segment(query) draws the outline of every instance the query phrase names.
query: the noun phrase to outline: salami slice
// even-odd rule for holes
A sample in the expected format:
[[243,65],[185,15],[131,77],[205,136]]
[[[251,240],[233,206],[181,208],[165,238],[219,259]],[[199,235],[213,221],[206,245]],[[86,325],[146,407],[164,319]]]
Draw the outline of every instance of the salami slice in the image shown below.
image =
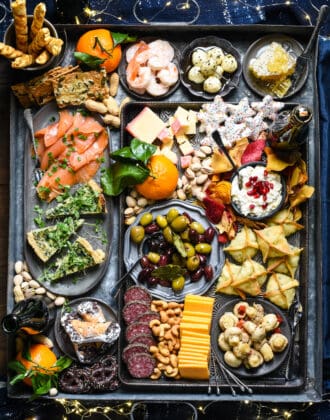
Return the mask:
[[128,361],[127,366],[128,370],[132,377],[137,378],[149,378],[152,374],[156,365],[156,361],[151,355],[143,353],[136,353],[131,356]]
[[123,350],[122,355],[122,360],[127,364],[131,356],[136,354],[138,353],[142,353],[149,354],[149,348],[147,345],[139,343],[134,343],[136,344],[130,344],[126,346]]
[[151,335],[143,334],[139,334],[137,335],[131,339],[130,343],[133,344],[137,343],[144,344],[148,346],[148,348],[157,344],[155,340]]
[[125,334],[127,342],[130,343],[132,339],[138,335],[143,334],[148,335],[152,338],[152,333],[148,323],[138,322],[133,322],[133,323],[127,326]]
[[136,321],[139,316],[146,313],[150,311],[150,305],[147,303],[141,302],[136,300],[128,302],[124,306],[122,312],[123,318],[124,320],[128,325]]
[[146,322],[151,323],[149,322],[155,319],[160,320],[160,316],[158,312],[152,311],[148,311],[138,316],[136,320],[138,322]]
[[144,287],[135,285],[127,289],[124,295],[124,303],[125,303],[136,300],[150,304],[152,300],[152,298],[148,290]]

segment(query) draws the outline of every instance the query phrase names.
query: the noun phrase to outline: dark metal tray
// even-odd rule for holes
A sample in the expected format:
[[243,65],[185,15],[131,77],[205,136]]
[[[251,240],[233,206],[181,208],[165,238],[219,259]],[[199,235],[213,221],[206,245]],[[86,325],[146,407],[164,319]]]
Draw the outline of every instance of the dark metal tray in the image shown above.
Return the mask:
[[[305,236],[308,252],[304,270],[300,274],[302,293],[301,298],[305,306],[305,316],[300,326],[300,332],[297,347],[302,350],[301,362],[294,380],[287,384],[280,375],[270,383],[266,380],[253,385],[253,394],[241,393],[235,396],[231,394],[229,385],[221,384],[221,395],[208,394],[206,384],[183,384],[172,389],[167,386],[150,387],[122,385],[117,392],[96,395],[59,394],[57,398],[96,400],[136,400],[201,401],[249,399],[257,401],[282,401],[303,402],[320,400],[322,391],[322,332],[321,256],[320,231],[321,226],[319,163],[320,159],[318,117],[318,102],[316,78],[316,50],[313,60],[313,67],[309,73],[306,84],[294,97],[290,98],[292,102],[306,103],[313,108],[314,118],[310,127],[310,140],[306,149],[306,158],[309,171],[309,184],[314,185],[316,190],[314,195],[305,206],[306,227]],[[89,25],[57,25],[57,29],[66,30],[68,41],[66,54],[61,64],[66,65],[71,64],[76,41],[80,35],[87,30],[98,27],[106,27],[117,32],[124,32],[137,35],[141,37],[155,36],[170,40],[180,51],[189,42],[201,36],[213,35],[229,40],[240,53],[243,59],[244,53],[253,42],[262,36],[272,33],[284,33],[295,38],[305,46],[312,29],[311,27],[297,26],[244,25],[236,26],[211,26],[161,25],[157,26]],[[13,307],[12,280],[15,260],[24,259],[24,173],[25,145],[26,131],[23,120],[23,111],[18,105],[16,99],[12,96],[11,105],[10,185],[10,206],[7,310],[11,311]],[[111,257],[102,281],[87,295],[102,299],[113,307],[117,305],[110,293],[120,275],[124,270],[121,258],[122,242],[120,226],[122,226],[123,204],[121,199],[114,200],[112,250]],[[246,95],[250,100],[261,100],[248,87],[241,76],[239,85],[224,99],[228,102],[237,102]],[[194,100],[181,85],[165,102],[186,102]],[[9,386],[8,392],[11,397],[29,397],[27,388]],[[118,131],[111,130],[111,150],[120,147],[120,139]],[[9,340],[9,360],[14,356],[14,340]],[[119,100],[128,95],[121,88],[117,96]],[[22,80],[26,75],[17,74],[17,81]]]

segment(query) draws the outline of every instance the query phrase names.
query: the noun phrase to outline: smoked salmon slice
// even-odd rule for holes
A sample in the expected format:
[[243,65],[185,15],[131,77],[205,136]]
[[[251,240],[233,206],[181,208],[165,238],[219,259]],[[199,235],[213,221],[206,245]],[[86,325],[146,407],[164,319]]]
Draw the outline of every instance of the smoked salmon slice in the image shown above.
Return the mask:
[[70,155],[69,160],[70,165],[74,171],[76,171],[92,161],[97,159],[102,156],[104,150],[108,144],[108,136],[105,130],[97,137],[95,142],[83,153],[74,152]]
[[59,120],[36,132],[35,137],[43,136],[45,146],[48,147],[55,143],[58,140],[63,137],[72,125],[73,121],[73,117],[71,113],[67,110],[63,110],[59,112]]
[[67,145],[63,138],[57,141],[52,145],[45,150],[43,154],[40,162],[40,166],[42,170],[47,170],[50,165],[50,164],[54,162],[54,160],[62,154],[63,154],[67,147]]

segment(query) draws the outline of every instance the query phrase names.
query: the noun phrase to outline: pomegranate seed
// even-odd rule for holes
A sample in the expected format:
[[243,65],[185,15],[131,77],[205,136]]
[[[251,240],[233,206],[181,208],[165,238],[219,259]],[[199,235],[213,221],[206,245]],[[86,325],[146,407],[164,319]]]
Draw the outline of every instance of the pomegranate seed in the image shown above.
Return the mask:
[[252,196],[254,195],[254,191],[252,190],[248,191],[247,190],[247,195]]
[[267,196],[265,195],[263,195],[263,201],[266,201],[267,200]]
[[254,196],[255,199],[257,199],[261,196],[257,193],[255,193]]
[[266,203],[262,205],[262,208],[265,209],[267,208],[268,204]]
[[268,174],[268,172],[265,168],[264,173],[265,178]]
[[254,204],[250,204],[249,207],[252,211],[255,207],[255,205]]
[[245,186],[247,187],[251,187],[251,185],[252,185],[250,181],[246,182]]
[[272,190],[274,187],[273,183],[270,183],[269,186]]

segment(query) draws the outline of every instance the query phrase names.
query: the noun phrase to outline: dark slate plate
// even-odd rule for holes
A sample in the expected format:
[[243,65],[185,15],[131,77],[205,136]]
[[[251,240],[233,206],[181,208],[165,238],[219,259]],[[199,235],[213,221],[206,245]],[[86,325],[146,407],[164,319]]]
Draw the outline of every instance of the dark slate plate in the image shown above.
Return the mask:
[[[60,279],[56,282],[51,283],[47,281],[42,283],[46,289],[55,294],[72,297],[82,295],[94,288],[100,282],[107,267],[107,263],[111,252],[111,243],[113,227],[112,217],[113,213],[111,200],[107,199],[107,214],[95,217],[82,217],[86,221],[82,227],[76,233],[85,238],[90,242],[94,249],[99,248],[105,252],[106,256],[105,261],[100,265],[87,270],[83,272]],[[25,234],[30,230],[38,228],[34,220],[37,215],[35,205],[44,210],[50,206],[54,206],[56,202],[48,203],[44,202],[38,198],[36,191],[35,181],[33,172],[35,163],[31,155],[31,140],[28,133],[25,139],[25,181],[24,202]],[[39,130],[58,118],[58,109],[55,102],[51,102],[39,110],[34,117],[34,131]],[[24,238],[26,260],[32,275],[37,281],[40,276],[48,263],[44,264],[37,256]],[[104,154],[106,165],[109,160],[107,149]],[[52,257],[49,262],[53,262],[60,253]],[[80,185],[72,187],[72,191],[76,190]],[[72,235],[71,240],[75,239],[77,235]],[[94,179],[98,182],[98,173]],[[46,225],[55,223],[53,222],[47,222]]]
[[213,350],[226,367],[238,376],[250,379],[257,378],[268,374],[279,368],[286,358],[289,350],[290,349],[291,331],[290,325],[287,317],[281,309],[267,300],[259,298],[249,298],[245,300],[251,305],[254,303],[261,304],[265,310],[265,314],[274,313],[282,318],[283,320],[280,325],[281,333],[288,338],[288,344],[282,353],[274,353],[274,358],[270,362],[264,363],[256,369],[246,369],[243,363],[239,368],[234,368],[228,365],[224,360],[224,353],[218,345],[218,336],[222,331],[219,326],[218,322],[221,316],[226,312],[231,312],[236,304],[242,300],[240,299],[234,299],[228,302],[223,305],[215,304],[212,320],[211,333],[211,344]]
[[[271,34],[261,38],[252,43],[244,55],[243,64],[243,76],[250,89],[261,96],[270,95],[278,99],[276,95],[268,90],[266,85],[256,79],[249,70],[249,63],[252,58],[256,58],[261,54],[265,47],[269,45],[273,42],[277,42],[282,45],[282,47],[294,57],[297,58],[303,51],[302,45],[295,39],[286,35],[280,34]],[[301,77],[294,86],[290,88],[286,94],[279,99],[289,98],[296,94],[304,85],[308,76],[308,65],[304,71]]]
[[[211,281],[206,281],[204,275],[199,281],[193,282],[186,278],[186,282],[183,290],[176,292],[171,288],[158,285],[154,287],[149,287],[150,293],[155,297],[169,301],[175,301],[179,302],[184,300],[185,295],[190,294],[200,295],[205,294],[214,283],[219,275],[225,259],[222,246],[217,239],[217,235],[215,235],[211,244],[212,250],[208,257],[208,264],[213,267],[213,277]],[[204,209],[187,202],[179,200],[170,200],[148,208],[146,211],[152,213],[154,220],[157,215],[166,215],[169,209],[174,208],[178,209],[180,213],[187,212],[195,221],[199,222],[206,228],[213,226],[208,220],[205,215]],[[142,212],[134,223],[126,230],[124,240],[124,249],[123,258],[127,270],[130,270],[135,262],[140,258],[142,253],[140,245],[134,244],[130,238],[130,228],[138,224],[140,219],[145,212]],[[138,263],[130,274],[135,283],[139,284],[138,277],[141,268]]]

